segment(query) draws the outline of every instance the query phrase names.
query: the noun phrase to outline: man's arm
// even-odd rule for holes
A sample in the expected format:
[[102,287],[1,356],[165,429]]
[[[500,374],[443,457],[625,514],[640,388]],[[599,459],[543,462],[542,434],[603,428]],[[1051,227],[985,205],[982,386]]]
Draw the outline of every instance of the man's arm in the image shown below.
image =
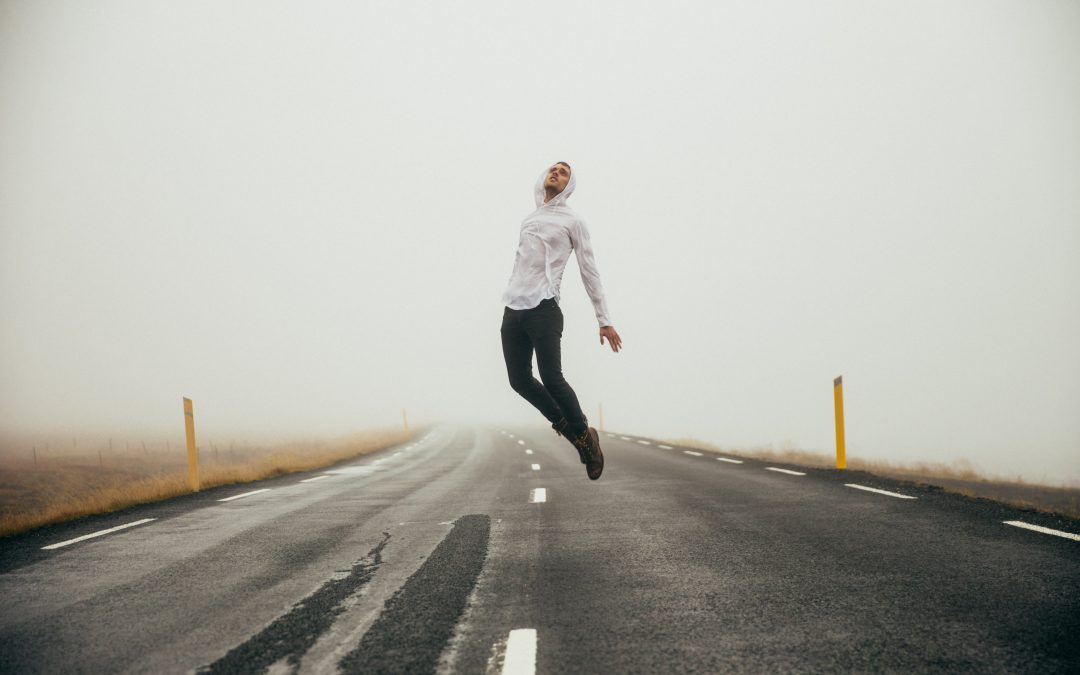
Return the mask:
[[608,313],[604,294],[591,244],[588,230],[583,221],[577,219],[570,229],[571,240],[584,286],[592,302],[600,328],[600,342],[602,346],[606,337],[613,351],[618,351],[621,346],[621,339],[613,327]]
[[571,242],[575,253],[582,281],[593,305],[598,322],[601,327],[611,325],[610,318],[607,309],[602,285],[596,263],[587,227],[582,220],[576,220],[570,229]]

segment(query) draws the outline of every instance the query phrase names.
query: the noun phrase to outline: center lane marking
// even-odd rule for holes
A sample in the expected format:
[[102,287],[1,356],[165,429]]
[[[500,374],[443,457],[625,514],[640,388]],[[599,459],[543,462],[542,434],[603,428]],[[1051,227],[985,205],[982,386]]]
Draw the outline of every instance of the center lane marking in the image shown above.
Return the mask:
[[641,440],[636,441],[641,444],[647,445],[651,445],[651,443],[649,441]]
[[531,455],[533,454],[533,450],[531,449],[526,449],[525,452],[527,455]]
[[702,456],[702,453],[694,451],[686,450],[684,450],[683,453],[686,454],[699,457]]
[[537,634],[535,629],[515,629],[510,631],[507,643],[503,667],[501,671],[502,675],[534,675],[535,671]]
[[535,488],[530,491],[530,503],[537,503],[546,502],[546,488]]
[[673,449],[672,446],[665,445],[660,443],[658,447],[665,449]]
[[726,462],[736,464],[742,464],[743,462],[742,460],[738,460],[724,457],[716,457],[717,461]]
[[540,464],[533,463],[531,466],[532,470],[536,471],[540,470]]

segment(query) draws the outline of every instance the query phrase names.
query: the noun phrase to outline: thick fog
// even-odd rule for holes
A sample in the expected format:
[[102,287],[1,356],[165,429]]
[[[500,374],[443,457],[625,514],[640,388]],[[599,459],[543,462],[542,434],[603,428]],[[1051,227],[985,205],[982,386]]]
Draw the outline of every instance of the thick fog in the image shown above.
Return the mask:
[[0,432],[183,437],[182,396],[192,397],[201,438],[331,436],[375,426],[450,420],[502,425],[547,422],[509,387],[500,344],[501,300],[537,175],[557,160],[572,165],[578,186],[569,203],[586,221],[622,352],[600,345],[596,320],[573,259],[562,281],[563,370],[593,424],[632,434],[697,438],[733,448],[833,450],[833,377],[843,375],[849,456],[902,462],[967,460],[983,473],[1080,484],[1080,4],[1069,1],[867,2],[466,3],[62,2],[0,2]]

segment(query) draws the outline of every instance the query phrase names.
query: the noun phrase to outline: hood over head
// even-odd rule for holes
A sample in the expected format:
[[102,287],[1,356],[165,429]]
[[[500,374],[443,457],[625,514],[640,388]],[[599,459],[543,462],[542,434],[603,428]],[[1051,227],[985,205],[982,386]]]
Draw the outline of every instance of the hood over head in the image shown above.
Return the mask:
[[534,191],[536,207],[538,208],[543,207],[566,206],[566,200],[573,192],[576,186],[576,171],[571,169],[570,176],[566,186],[562,191],[545,204],[544,202],[545,192],[544,184],[547,176],[551,169],[558,162],[550,165],[541,173],[535,185]]

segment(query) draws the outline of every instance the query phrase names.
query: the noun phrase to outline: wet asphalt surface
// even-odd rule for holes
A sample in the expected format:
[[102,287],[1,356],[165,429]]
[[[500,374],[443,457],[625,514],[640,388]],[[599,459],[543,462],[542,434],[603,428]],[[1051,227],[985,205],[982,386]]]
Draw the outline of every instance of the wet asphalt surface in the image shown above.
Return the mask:
[[[229,487],[60,525],[0,540],[0,673],[250,673],[500,673],[511,629],[534,628],[537,673],[876,672],[1080,672],[1080,542],[1005,525],[1011,519],[1077,534],[1080,523],[867,474],[745,461],[738,465],[648,439],[601,434],[607,465],[600,481],[589,481],[574,449],[548,427],[495,428],[442,424],[418,434],[415,441],[322,470]],[[150,522],[50,550],[41,547],[145,518]],[[847,487],[848,482],[916,497],[903,499]],[[261,488],[270,490],[226,503],[217,500]],[[530,501],[537,487],[546,490],[546,502]]]

